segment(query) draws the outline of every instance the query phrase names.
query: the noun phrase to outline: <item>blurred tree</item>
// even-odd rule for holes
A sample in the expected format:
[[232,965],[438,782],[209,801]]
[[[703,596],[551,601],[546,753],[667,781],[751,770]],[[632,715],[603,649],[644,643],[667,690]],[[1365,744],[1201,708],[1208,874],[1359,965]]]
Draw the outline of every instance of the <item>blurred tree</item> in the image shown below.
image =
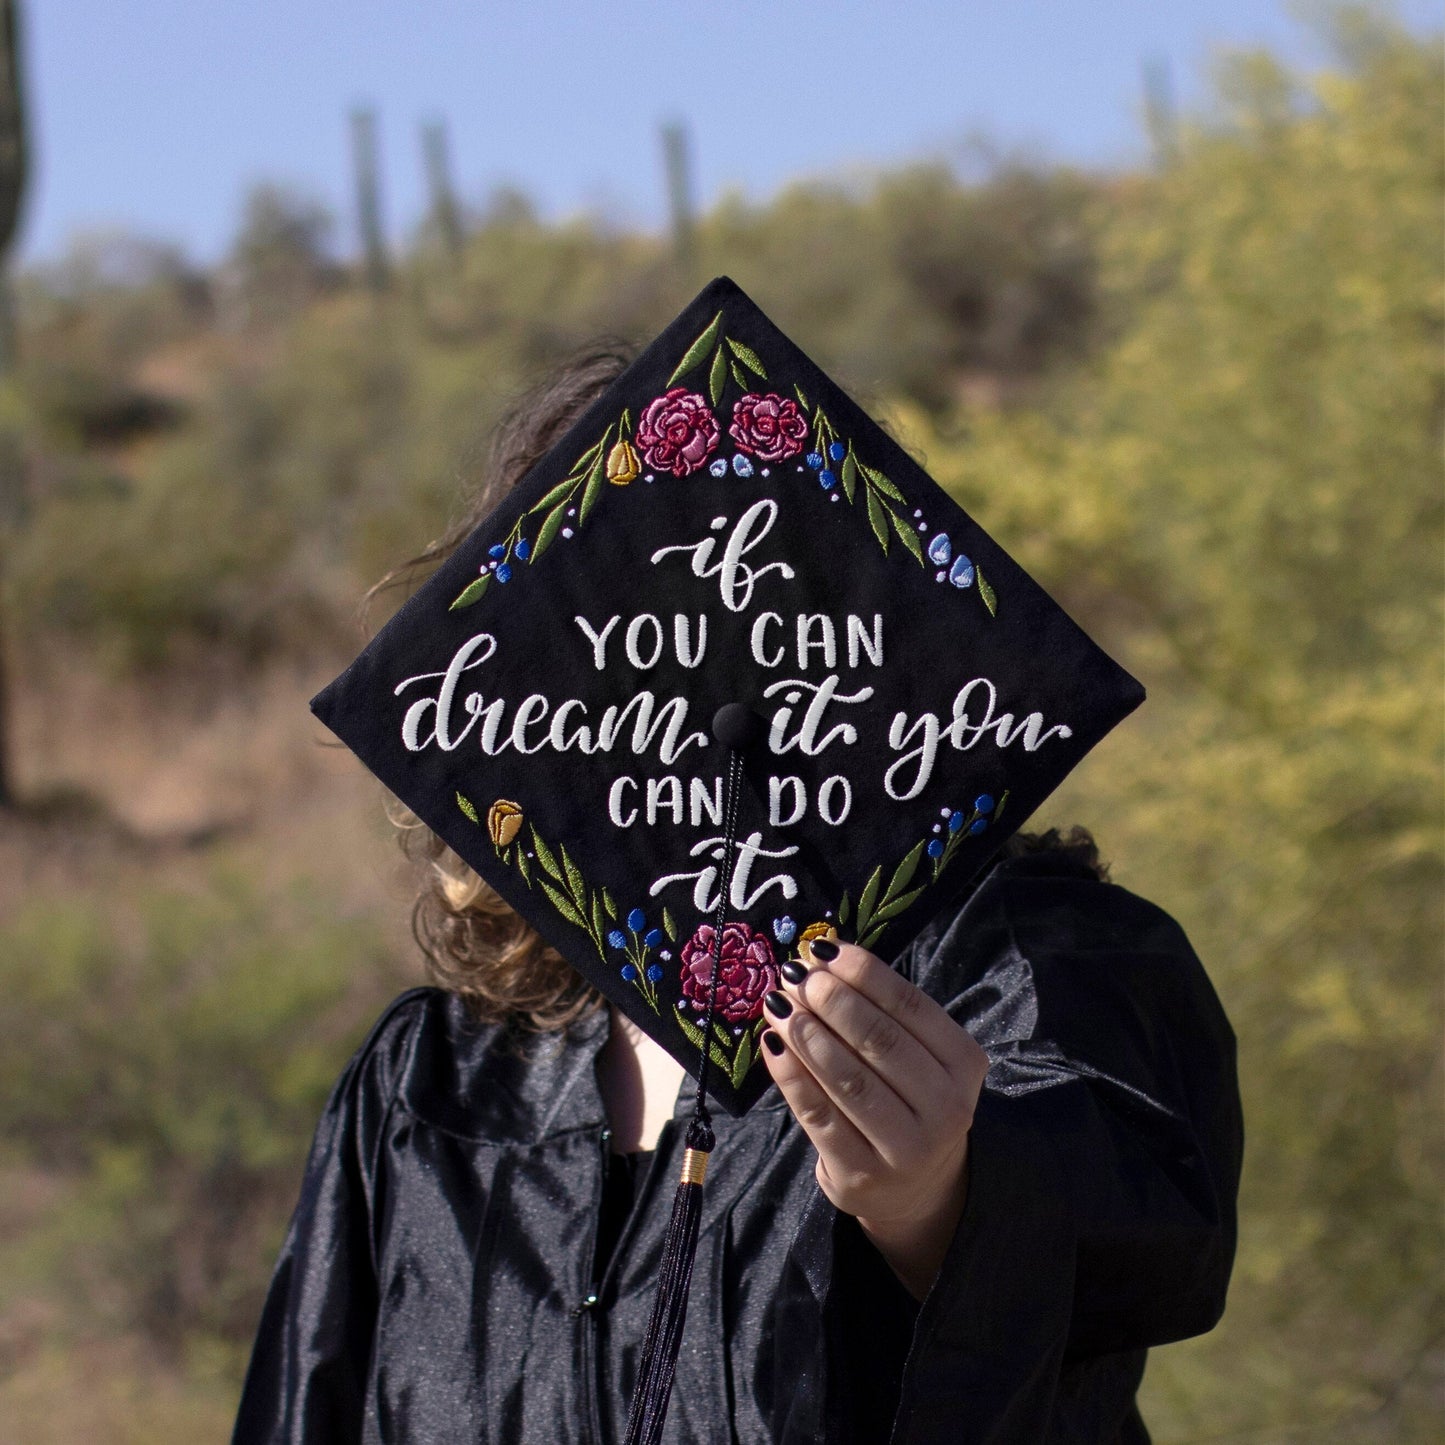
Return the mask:
[[1049,808],[1094,823],[1123,880],[1178,912],[1215,976],[1239,1034],[1248,1137],[1241,1250],[1230,1310],[1214,1335],[1157,1355],[1146,1388],[1162,1438],[1255,1438],[1292,1427],[1335,1442],[1438,1439],[1437,1357],[1445,1332],[1441,1292],[1440,939],[1445,936],[1441,660],[1445,546],[1440,449],[1445,393],[1441,343],[1445,100],[1438,46],[1344,10],[1342,66],[1305,84],[1262,54],[1232,58],[1220,73],[1221,112],[1210,125],[1182,129],[1176,162],[1122,206],[1106,232],[1105,277],[1117,342],[1043,414],[971,417],[966,446],[918,428],[932,462],[1024,562],[1135,666],[1152,699]]
[[319,294],[334,277],[335,268],[327,249],[333,221],[324,206],[310,197],[279,185],[264,183],[253,187],[245,201],[241,226],[231,252],[236,286],[248,320],[275,319],[296,313]]

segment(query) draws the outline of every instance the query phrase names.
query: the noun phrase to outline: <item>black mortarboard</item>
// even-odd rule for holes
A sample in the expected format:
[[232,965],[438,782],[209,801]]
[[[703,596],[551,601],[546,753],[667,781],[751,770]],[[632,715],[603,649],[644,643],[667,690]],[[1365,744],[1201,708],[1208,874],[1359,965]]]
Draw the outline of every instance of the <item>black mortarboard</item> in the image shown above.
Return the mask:
[[781,963],[828,929],[891,958],[951,900],[1095,743],[1142,700],[1143,692],[929,476],[728,279],[717,279],[674,320],[313,703],[314,711],[407,805],[615,1004],[705,1083],[707,1092],[734,1115],[746,1111],[771,1082],[758,1050],[763,1002]]

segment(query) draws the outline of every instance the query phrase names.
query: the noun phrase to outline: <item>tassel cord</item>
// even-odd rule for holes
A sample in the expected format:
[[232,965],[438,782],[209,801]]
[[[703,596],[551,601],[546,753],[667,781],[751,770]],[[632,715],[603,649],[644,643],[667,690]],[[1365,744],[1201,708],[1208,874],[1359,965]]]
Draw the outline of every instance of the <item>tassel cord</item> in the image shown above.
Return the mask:
[[724,834],[724,858],[714,928],[711,971],[706,1009],[702,1021],[702,1044],[694,1111],[687,1130],[682,1176],[677,1188],[659,1267],[658,1291],[644,1339],[638,1378],[632,1398],[625,1445],[659,1445],[671,1393],[684,1324],[700,1226],[703,1181],[715,1138],[706,1101],[706,1084],[710,1059],[710,1042],[720,975],[723,935],[734,873],[742,761],[735,749],[729,755]]

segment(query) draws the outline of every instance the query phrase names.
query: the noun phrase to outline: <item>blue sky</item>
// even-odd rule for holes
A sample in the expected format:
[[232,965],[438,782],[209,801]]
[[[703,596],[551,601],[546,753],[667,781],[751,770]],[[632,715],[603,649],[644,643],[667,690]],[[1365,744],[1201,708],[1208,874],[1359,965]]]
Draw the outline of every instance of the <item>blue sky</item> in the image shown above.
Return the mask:
[[[1209,57],[1220,46],[1263,44],[1302,66],[1322,61],[1316,38],[1277,0],[743,0],[705,4],[643,0],[518,0],[511,4],[426,0],[28,0],[24,19],[37,170],[21,241],[25,260],[55,257],[78,232],[119,229],[176,242],[201,261],[221,255],[234,231],[246,186],[268,178],[312,192],[337,212],[339,249],[352,250],[346,115],[359,101],[379,111],[387,226],[399,236],[415,223],[425,203],[418,133],[422,121],[444,117],[450,126],[454,175],[465,199],[479,201],[498,184],[521,185],[554,218],[589,209],[622,224],[656,226],[664,214],[658,124],[681,118],[691,131],[698,199],[704,205],[731,188],[760,200],[797,175],[840,174],[917,157],[957,157],[971,132],[1046,158],[1098,165],[1126,163],[1143,152],[1139,120],[1142,64],[1165,61],[1184,106],[1204,95]],[[1440,25],[1441,0],[1401,0],[1395,9],[1415,29]]]

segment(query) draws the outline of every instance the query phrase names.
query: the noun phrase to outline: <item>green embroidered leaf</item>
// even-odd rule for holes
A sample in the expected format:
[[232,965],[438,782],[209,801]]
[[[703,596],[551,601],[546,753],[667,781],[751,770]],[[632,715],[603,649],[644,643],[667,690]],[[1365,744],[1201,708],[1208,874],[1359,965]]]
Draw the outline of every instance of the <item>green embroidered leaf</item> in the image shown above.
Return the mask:
[[449,611],[459,610],[470,606],[479,601],[486,591],[492,579],[492,574],[488,572],[473,580],[457,597],[450,605]]
[[529,510],[529,515],[544,510],[570,496],[585,474],[585,467],[578,466],[569,477],[552,488],[535,504]]
[[580,507],[578,521],[579,525],[585,522],[603,491],[606,477],[605,458],[600,456],[589,477]]
[[562,845],[560,852],[568,886],[579,907],[587,908],[587,890],[582,874],[567,852],[566,848]]
[[888,513],[872,488],[868,486],[865,490],[868,518],[873,531],[885,555],[889,552],[889,544]]
[[736,385],[745,393],[751,389],[749,379],[736,362],[730,362],[729,366],[732,377]]
[[726,343],[745,366],[763,380],[767,380],[767,374],[761,361],[753,350],[745,344],[728,337]]
[[920,566],[924,565],[924,556],[921,544],[918,536],[911,526],[904,522],[897,513],[890,510],[889,515],[895,532],[899,539],[916,559]]
[[745,1034],[735,1056],[731,1073],[731,1081],[735,1089],[740,1089],[753,1061],[752,1039],[750,1034]]
[[584,931],[590,933],[587,922],[572,902],[564,895],[545,880],[541,880],[541,885],[546,895],[560,914],[567,920]]
[[995,807],[993,814],[993,822],[996,824],[1003,812],[1008,799],[1010,795],[1009,790],[1005,790]]
[[883,924],[896,917],[904,911],[925,891],[924,887],[919,887],[901,895],[879,908],[872,918],[871,931],[875,934],[880,931]]
[[568,499],[564,498],[546,517],[539,531],[529,558],[529,563],[534,564],[555,538],[564,523]]
[[[701,1028],[687,1019],[678,1006],[674,1013],[674,1017],[685,1035],[695,1047],[701,1049],[704,1042],[704,1036]],[[711,1061],[730,1077],[731,1073],[731,1061],[724,1056],[715,1043],[709,1041],[708,1050]]]
[[517,850],[517,867],[524,882],[530,889],[531,883],[531,871],[530,862],[524,849],[519,846]]
[[925,849],[925,840],[920,840],[899,864],[889,883],[884,896],[885,903],[889,902],[908,886],[916,871]]
[[865,937],[860,937],[857,941],[858,946],[870,950],[886,930],[888,925],[884,922],[873,929]]
[[851,444],[850,445],[841,469],[841,479],[846,499],[851,505],[854,501],[858,477],[858,465]]
[[838,923],[840,927],[846,925],[849,919],[851,908],[849,894],[845,892],[839,905],[837,913]]
[[905,497],[892,482],[882,472],[865,464],[860,463],[862,470],[872,484],[886,496],[901,504],[906,505]]
[[480,824],[479,814],[471,801],[458,791],[455,796],[460,811],[474,824]]
[[731,1048],[735,1041],[722,1023],[714,1019],[713,1026],[715,1036],[720,1042],[723,1047]]
[[723,314],[721,309],[704,330],[688,349],[674,371],[668,379],[666,386],[671,387],[683,376],[694,368],[713,347]]
[[799,403],[806,411],[810,408],[805,394],[800,386],[795,383],[794,390]]
[[664,931],[670,941],[676,943],[678,936],[676,923],[668,908],[664,907],[662,916]]
[[618,423],[619,438],[626,436],[631,431],[630,408],[625,408]]
[[715,408],[719,404],[727,377],[726,357],[720,344],[714,355],[709,377],[709,391],[712,404]]
[[531,833],[537,858],[546,872],[559,882],[564,882],[564,875],[553,854],[534,826],[531,826]]
[[606,931],[603,922],[600,900],[594,893],[591,903],[591,918],[593,938],[600,948],[602,940]]
[[997,599],[994,590],[984,577],[981,570],[976,569],[976,579],[980,595],[989,611],[991,616],[997,616]]
[[878,865],[866,884],[858,905],[857,926],[860,933],[868,927],[877,898],[882,878],[882,866]]
[[602,903],[609,919],[613,921],[617,921],[618,915],[617,909],[613,899],[606,887],[601,890]]

